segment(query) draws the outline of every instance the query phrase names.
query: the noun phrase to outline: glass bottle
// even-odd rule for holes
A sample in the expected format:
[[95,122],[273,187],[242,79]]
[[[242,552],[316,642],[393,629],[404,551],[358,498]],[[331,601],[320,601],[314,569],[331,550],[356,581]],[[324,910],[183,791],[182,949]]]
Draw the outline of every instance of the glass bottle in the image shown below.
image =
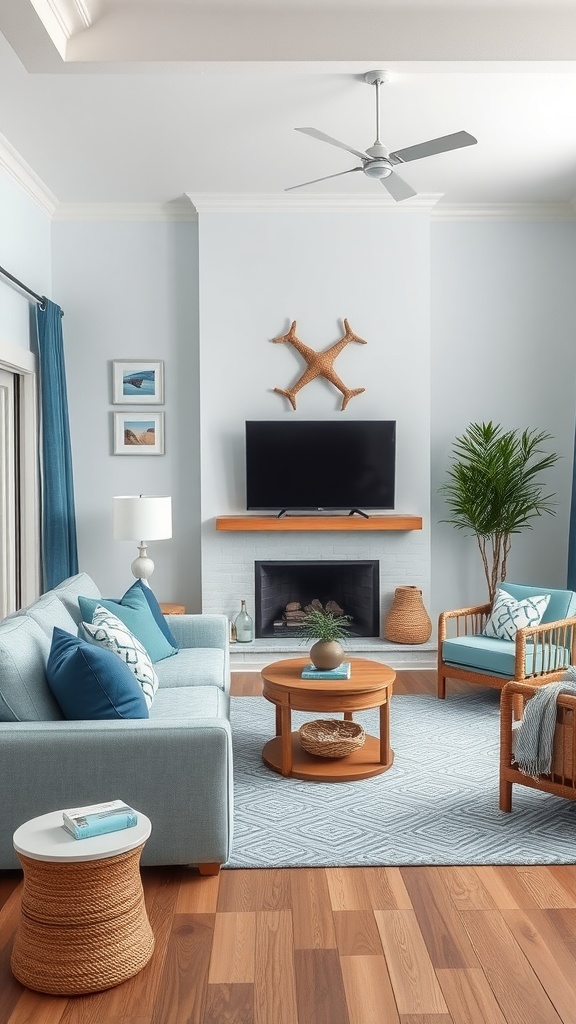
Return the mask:
[[236,638],[239,643],[252,641],[254,637],[253,621],[250,615],[247,613],[245,600],[241,600],[241,609],[235,620],[236,634]]

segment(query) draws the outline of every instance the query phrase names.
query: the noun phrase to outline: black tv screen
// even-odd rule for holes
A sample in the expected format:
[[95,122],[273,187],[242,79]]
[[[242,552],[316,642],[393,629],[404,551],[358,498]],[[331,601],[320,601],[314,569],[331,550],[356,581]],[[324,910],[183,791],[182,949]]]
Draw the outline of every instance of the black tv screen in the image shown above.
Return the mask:
[[336,421],[246,421],[246,498],[248,510],[341,511],[394,508],[395,487],[396,420]]

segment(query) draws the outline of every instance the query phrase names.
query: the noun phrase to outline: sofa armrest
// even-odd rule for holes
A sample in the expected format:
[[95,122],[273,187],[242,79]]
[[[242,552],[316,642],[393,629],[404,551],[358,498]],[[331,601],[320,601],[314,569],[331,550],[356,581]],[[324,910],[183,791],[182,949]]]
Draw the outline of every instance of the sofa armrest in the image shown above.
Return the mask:
[[457,636],[475,634],[482,632],[491,610],[491,604],[487,603],[482,605],[472,606],[460,609],[441,612],[439,616],[438,627],[438,646],[447,638],[449,622]]
[[185,721],[178,719],[146,720],[0,723],[0,869],[20,867],[12,845],[13,832],[22,822],[49,811],[119,798],[146,814],[152,820],[152,833],[142,854],[143,865],[226,863],[231,849],[233,811],[232,748],[230,724],[225,720],[205,718]]

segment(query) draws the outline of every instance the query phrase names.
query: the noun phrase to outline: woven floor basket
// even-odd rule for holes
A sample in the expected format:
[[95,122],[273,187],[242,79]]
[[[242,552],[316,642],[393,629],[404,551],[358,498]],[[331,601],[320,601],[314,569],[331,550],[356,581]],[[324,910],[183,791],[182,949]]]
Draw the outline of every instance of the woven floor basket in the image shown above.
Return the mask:
[[345,757],[363,745],[365,741],[365,730],[361,725],[352,721],[331,719],[329,720],[317,720],[305,723],[300,727],[299,732],[301,745],[307,752],[316,756],[335,759]]

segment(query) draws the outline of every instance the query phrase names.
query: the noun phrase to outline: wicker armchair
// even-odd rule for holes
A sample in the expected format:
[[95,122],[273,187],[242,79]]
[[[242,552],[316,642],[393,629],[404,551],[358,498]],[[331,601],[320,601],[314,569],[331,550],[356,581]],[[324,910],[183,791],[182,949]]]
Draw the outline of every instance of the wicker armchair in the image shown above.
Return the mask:
[[[518,630],[515,640],[501,640],[483,636],[482,632],[491,611],[491,604],[486,604],[440,613],[438,627],[438,666],[437,691],[439,699],[446,696],[446,682],[449,678],[501,689],[511,680],[530,683],[536,686],[559,680],[576,655],[576,592],[531,587],[506,583],[499,586],[517,600],[543,593],[550,595],[550,601],[540,625]],[[515,704],[517,714],[521,714],[522,696],[518,695]]]
[[559,694],[557,699],[556,722],[553,750],[552,771],[550,775],[535,778],[522,774],[513,759],[513,709],[515,700],[519,698],[523,702],[534,696],[537,686],[511,681],[502,688],[500,711],[500,810],[510,812],[512,808],[512,784],[518,784],[570,799],[576,799],[576,760],[574,755],[576,748],[576,696],[572,694]]

